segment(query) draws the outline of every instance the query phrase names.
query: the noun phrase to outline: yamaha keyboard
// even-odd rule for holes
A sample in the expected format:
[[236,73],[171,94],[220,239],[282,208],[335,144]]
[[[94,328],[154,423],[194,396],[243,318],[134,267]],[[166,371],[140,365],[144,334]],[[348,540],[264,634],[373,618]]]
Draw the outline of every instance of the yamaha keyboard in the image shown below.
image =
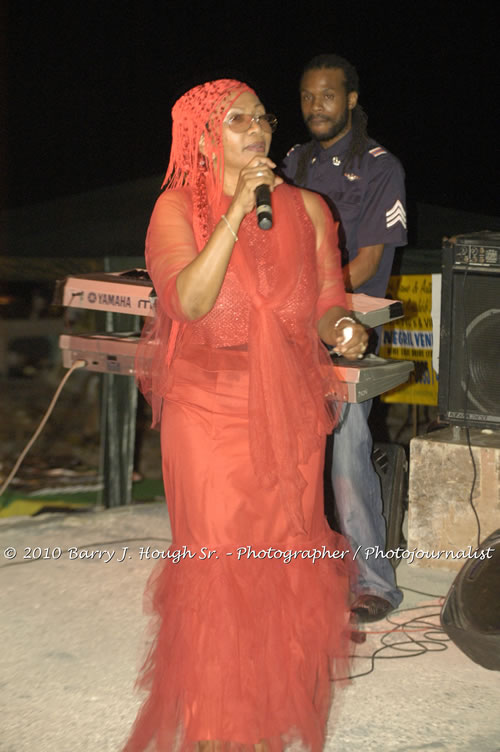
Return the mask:
[[[337,401],[348,402],[361,402],[379,395],[407,381],[414,366],[412,361],[387,360],[373,355],[367,355],[363,360],[354,362],[341,357],[334,356],[333,361],[339,381],[338,390],[332,395]],[[138,333],[104,334],[86,335],[60,335],[59,342],[64,366],[69,368],[76,360],[84,360],[89,371],[127,375],[133,375],[135,355],[139,338]]]
[[364,326],[368,328],[374,328],[403,317],[404,315],[403,303],[398,300],[392,300],[384,298],[378,298],[364,294],[346,293],[347,301],[347,307],[355,319]]
[[62,280],[57,281],[53,304],[69,307],[145,316],[153,316],[155,295],[152,283],[146,270],[135,269],[122,272],[98,273],[69,276]]
[[85,369],[90,371],[126,375],[133,375],[135,371],[135,356],[140,334],[136,333],[96,333],[87,335],[78,335],[62,334],[59,338],[59,346],[61,350],[63,367],[70,368],[76,360],[82,360],[86,362]]
[[[71,276],[57,282],[54,303],[62,306],[145,316],[153,315],[156,296],[149,275],[145,269],[133,269],[124,272],[86,274]],[[401,301],[373,297],[362,294],[353,294],[347,293],[347,305],[353,315],[360,323],[369,328],[376,327],[402,317],[404,313]]]
[[337,401],[358,403],[373,398],[390,390],[408,381],[410,374],[414,369],[414,363],[410,361],[401,361],[381,358],[373,354],[368,354],[363,359],[354,362],[341,357],[333,357],[333,361],[338,379],[338,389],[332,395]]

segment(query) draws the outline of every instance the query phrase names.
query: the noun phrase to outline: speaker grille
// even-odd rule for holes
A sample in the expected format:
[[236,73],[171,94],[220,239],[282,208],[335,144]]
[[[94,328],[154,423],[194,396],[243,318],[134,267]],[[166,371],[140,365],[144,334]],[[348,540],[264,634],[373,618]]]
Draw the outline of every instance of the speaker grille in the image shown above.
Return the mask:
[[[500,407],[500,381],[499,377],[500,355],[499,337],[500,329],[500,309],[491,309],[476,317],[469,325],[466,332],[468,356],[469,374],[468,395],[472,402],[482,411],[495,413]],[[464,382],[464,390],[466,387],[466,382]],[[496,281],[499,287],[500,281]]]

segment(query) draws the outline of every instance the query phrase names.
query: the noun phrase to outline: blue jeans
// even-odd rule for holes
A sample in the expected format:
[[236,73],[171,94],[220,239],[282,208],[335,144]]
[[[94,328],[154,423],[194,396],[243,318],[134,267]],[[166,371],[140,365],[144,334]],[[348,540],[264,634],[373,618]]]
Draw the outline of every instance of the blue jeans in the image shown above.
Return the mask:
[[396,608],[401,602],[404,596],[396,585],[394,569],[389,559],[367,553],[366,548],[379,546],[379,551],[385,551],[386,529],[381,492],[380,481],[374,469],[371,458],[373,442],[367,420],[372,406],[372,399],[359,403],[345,404],[339,424],[334,434],[332,470],[332,482],[335,499],[337,517],[341,532],[346,536],[354,553],[361,546],[356,558],[359,573],[359,577],[356,594],[370,593],[386,599]]

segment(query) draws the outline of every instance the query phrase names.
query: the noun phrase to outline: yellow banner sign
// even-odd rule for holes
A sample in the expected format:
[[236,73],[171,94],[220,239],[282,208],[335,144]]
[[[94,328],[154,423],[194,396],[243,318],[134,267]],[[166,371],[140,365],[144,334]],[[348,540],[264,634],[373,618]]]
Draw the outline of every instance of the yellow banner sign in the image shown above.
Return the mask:
[[386,297],[403,301],[405,317],[384,325],[382,332],[382,342],[379,355],[384,358],[414,361],[415,369],[408,382],[382,395],[381,399],[386,402],[431,405],[438,405],[438,380],[432,364],[433,332],[431,311],[432,303],[432,275],[413,275],[391,276]]

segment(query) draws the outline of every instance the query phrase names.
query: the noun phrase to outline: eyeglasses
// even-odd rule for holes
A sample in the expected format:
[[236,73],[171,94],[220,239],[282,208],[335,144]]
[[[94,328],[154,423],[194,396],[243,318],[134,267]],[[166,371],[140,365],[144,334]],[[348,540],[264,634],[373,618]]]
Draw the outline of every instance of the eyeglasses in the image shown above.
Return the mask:
[[278,122],[276,116],[270,113],[254,116],[249,114],[235,113],[231,115],[224,121],[233,132],[242,133],[248,130],[253,121],[259,125],[263,131],[270,133],[275,132]]

